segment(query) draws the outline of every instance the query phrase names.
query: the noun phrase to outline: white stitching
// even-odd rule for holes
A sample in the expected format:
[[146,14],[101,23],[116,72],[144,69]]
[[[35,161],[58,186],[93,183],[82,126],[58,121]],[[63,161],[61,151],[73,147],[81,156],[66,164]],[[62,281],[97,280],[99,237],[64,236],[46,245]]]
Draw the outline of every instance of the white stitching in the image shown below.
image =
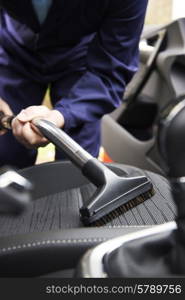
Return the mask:
[[4,252],[2,253],[13,251],[11,250],[15,250],[22,249],[46,245],[57,244],[65,244],[76,243],[74,244],[85,242],[85,243],[98,242],[102,242],[108,240],[105,238],[93,238],[89,239],[75,239],[57,240],[50,240],[38,242],[36,242],[25,244],[14,246],[16,245],[6,248],[4,248],[0,249],[0,252]]
[[[3,253],[12,251],[13,250],[23,249],[28,248],[46,245],[55,244],[60,244],[81,243],[101,242],[105,241],[110,238],[88,238],[84,239],[73,239],[55,240],[49,240],[29,243],[15,246],[16,245],[6,248],[4,248],[0,249],[0,252],[4,252]],[[136,226],[138,225],[128,226],[126,225],[122,226],[118,226],[114,225],[116,226],[105,226],[104,229],[109,228],[140,228],[153,227],[157,225],[144,225]]]

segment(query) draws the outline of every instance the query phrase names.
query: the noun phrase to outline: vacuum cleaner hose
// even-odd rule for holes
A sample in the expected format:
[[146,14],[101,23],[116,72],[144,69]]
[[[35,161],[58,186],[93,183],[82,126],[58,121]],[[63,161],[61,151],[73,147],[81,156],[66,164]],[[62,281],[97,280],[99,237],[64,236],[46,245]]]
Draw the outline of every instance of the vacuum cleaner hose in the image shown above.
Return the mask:
[[48,140],[52,142],[66,153],[74,164],[78,166],[76,167],[82,168],[89,160],[93,158],[92,156],[73,140],[62,130],[58,128],[53,124],[50,122],[46,120],[39,119],[35,119],[34,121],[33,119],[33,123],[39,130]]

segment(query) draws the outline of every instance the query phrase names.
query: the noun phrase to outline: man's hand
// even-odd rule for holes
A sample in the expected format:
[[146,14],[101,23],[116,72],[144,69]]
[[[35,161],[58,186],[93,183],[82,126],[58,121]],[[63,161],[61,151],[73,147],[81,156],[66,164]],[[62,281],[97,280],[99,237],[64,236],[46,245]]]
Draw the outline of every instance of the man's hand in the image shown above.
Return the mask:
[[31,121],[36,118],[39,118],[47,120],[55,124],[57,127],[62,128],[64,125],[64,120],[63,116],[59,111],[55,110],[51,110],[49,109],[45,106],[31,106],[21,111],[12,122],[12,127],[13,133],[17,140],[22,143],[25,147],[30,148],[36,148],[41,146],[45,146],[48,142],[48,140],[41,135],[37,128],[33,125]]
[[[13,114],[13,113],[10,108],[8,104],[0,98],[0,111],[4,113],[5,115],[9,115],[12,116]],[[0,135],[2,135],[6,133],[6,130],[0,130]]]

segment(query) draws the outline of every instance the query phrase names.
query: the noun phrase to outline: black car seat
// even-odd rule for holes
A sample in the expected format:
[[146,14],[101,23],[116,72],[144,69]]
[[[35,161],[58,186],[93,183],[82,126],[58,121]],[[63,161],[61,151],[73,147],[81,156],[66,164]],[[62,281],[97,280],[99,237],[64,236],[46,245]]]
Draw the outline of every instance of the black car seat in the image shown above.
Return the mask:
[[181,143],[184,139],[185,117],[185,100],[165,111],[158,134],[159,147],[161,155],[164,161],[165,171],[168,176],[170,181],[174,199],[178,210],[176,221],[166,223],[152,228],[122,236],[102,244],[96,247],[92,250],[86,253],[78,267],[76,274],[79,277],[120,277],[124,278],[137,277],[170,277],[185,276],[185,198],[184,200],[185,193],[185,146]]
[[[57,162],[39,165],[26,169],[20,171],[20,174],[31,181],[35,186],[32,196],[34,200],[27,210],[19,216],[12,216],[1,213],[0,218],[0,277],[7,277],[43,276],[46,274],[67,269],[74,269],[79,259],[87,249],[109,239],[146,228],[165,223],[174,220],[176,216],[176,209],[171,194],[170,186],[167,179],[154,173],[128,166],[114,164],[112,167],[117,173],[117,170],[131,174],[143,174],[148,176],[151,180],[154,186],[156,192],[154,196],[143,203],[125,213],[103,227],[84,227],[79,218],[79,207],[83,197],[89,197],[93,192],[95,187],[84,178],[79,170],[70,162]],[[67,276],[65,272],[63,276]]]

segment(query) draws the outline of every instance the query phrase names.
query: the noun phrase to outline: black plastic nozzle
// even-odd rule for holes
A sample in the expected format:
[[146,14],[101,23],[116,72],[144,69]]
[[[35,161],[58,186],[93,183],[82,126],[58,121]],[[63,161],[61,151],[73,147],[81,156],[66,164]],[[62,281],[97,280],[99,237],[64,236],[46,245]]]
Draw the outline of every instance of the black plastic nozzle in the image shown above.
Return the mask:
[[[83,168],[82,173],[93,183],[97,186],[97,189],[90,199],[86,200],[80,210],[82,222],[86,225],[88,225],[95,222],[111,213],[111,211],[113,215],[117,210],[125,205],[125,210],[128,203],[130,209],[138,204],[135,203],[131,204],[130,200],[131,201],[142,195],[143,195],[147,192],[152,190],[152,183],[147,177],[143,176],[130,177],[116,175],[115,173],[96,159],[95,158],[88,161]],[[122,211],[123,214],[126,211]]]

